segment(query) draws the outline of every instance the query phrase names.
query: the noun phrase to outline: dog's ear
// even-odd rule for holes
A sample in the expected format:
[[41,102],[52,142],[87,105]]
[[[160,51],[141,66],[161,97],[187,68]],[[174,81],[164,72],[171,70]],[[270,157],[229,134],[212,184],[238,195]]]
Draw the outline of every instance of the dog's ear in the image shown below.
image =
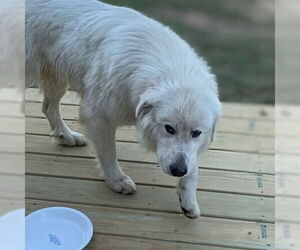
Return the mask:
[[143,116],[144,116],[150,112],[152,109],[153,107],[154,106],[147,101],[143,101],[145,102],[140,102],[137,107],[136,112],[136,116],[137,118]]

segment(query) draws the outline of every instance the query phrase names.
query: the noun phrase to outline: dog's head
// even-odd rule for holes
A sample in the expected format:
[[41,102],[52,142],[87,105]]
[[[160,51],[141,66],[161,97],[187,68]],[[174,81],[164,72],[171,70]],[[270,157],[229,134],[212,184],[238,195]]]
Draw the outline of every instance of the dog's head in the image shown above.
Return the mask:
[[213,141],[216,123],[220,115],[221,109],[221,104],[219,100],[218,95],[213,89],[201,88],[203,89],[196,89],[192,86],[183,86],[175,88],[171,86],[163,86],[156,89],[151,89],[142,95],[136,110],[138,136],[141,143],[145,145],[148,149],[157,153],[158,163],[165,173],[174,176],[180,177],[189,174],[198,166],[197,161],[199,154],[207,149],[212,141]]

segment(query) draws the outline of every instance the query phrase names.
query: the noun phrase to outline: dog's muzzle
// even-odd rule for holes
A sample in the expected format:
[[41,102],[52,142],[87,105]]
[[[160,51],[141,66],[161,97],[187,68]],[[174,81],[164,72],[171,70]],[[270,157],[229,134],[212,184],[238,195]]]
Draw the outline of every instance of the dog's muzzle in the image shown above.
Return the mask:
[[170,168],[170,173],[171,171],[172,176],[180,177],[184,176],[187,172],[187,167],[184,156],[182,155],[180,155],[175,162],[171,164],[169,168]]

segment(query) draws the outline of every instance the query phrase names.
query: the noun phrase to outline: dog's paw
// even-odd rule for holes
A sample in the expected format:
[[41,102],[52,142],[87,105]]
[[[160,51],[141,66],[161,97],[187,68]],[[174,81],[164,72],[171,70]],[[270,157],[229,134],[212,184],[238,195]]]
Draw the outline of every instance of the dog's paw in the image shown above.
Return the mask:
[[132,194],[136,192],[136,186],[132,179],[129,176],[125,175],[119,179],[114,181],[106,180],[107,185],[115,192],[119,193],[128,194]]
[[60,145],[68,146],[71,147],[78,146],[82,146],[86,145],[86,141],[85,136],[80,133],[72,131],[65,131],[67,132],[60,131],[56,131],[56,130],[51,133],[51,136],[55,137]]
[[179,197],[180,205],[183,212],[185,216],[191,219],[194,219],[200,216],[200,211],[196,198],[190,199],[181,199],[180,195]]

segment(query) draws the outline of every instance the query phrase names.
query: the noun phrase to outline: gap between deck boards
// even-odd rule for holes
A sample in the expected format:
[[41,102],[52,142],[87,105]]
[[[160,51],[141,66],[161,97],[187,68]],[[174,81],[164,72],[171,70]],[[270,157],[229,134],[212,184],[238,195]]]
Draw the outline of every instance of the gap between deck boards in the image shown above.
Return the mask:
[[[234,152],[214,150],[209,150],[199,157],[201,167],[228,170],[235,170],[247,172],[274,173],[274,156],[270,155],[255,154],[249,153]],[[37,153],[42,154],[66,156],[90,158],[95,158],[93,150],[89,145],[82,147],[67,147],[56,145],[54,138],[45,136],[31,135],[26,135],[26,153]],[[119,160],[142,162],[147,163],[147,162],[156,164],[156,157],[154,153],[146,152],[138,143],[133,143],[117,142],[117,155]]]
[[[274,176],[268,174],[235,172],[220,170],[204,169],[200,167],[199,174],[198,189],[204,191],[211,191],[249,195],[257,195],[267,197],[274,197]],[[98,166],[98,161],[93,159],[82,159],[65,156],[65,157],[42,155],[38,155],[29,153],[26,156],[26,173],[36,175],[51,176],[68,178],[92,180],[103,180],[100,174],[100,170]],[[133,178],[135,182],[142,185],[168,187],[175,187],[177,184],[177,179],[163,173],[163,171],[154,164],[146,164],[134,162],[126,162],[120,161],[120,165],[125,173]]]
[[[270,197],[261,197],[265,194],[257,194],[258,190],[267,189],[270,195],[274,192],[271,187],[274,180],[274,164],[272,140],[272,131],[268,131],[266,136],[254,135],[250,130],[248,135],[244,134],[238,143],[244,142],[246,138],[254,138],[250,148],[245,146],[249,153],[235,152],[240,144],[235,145],[234,151],[225,151],[228,147],[227,143],[219,144],[224,150],[211,150],[202,157],[201,169],[207,172],[211,171],[219,172],[223,171],[231,175],[239,175],[252,176],[248,188],[253,184],[257,185],[256,194],[248,195],[222,192],[221,186],[218,188],[211,186],[209,191],[205,191],[199,185],[198,198],[202,207],[204,216],[192,221],[182,217],[174,186],[170,183],[166,186],[163,179],[159,181],[157,167],[154,172],[156,182],[152,183],[143,178],[142,171],[150,170],[150,164],[154,165],[156,161],[155,155],[147,153],[142,151],[133,136],[133,130],[124,129],[122,142],[117,142],[118,155],[121,160],[120,164],[135,165],[145,161],[144,167],[138,175],[138,191],[136,195],[126,197],[115,194],[109,190],[101,179],[90,177],[95,174],[88,171],[84,177],[80,177],[82,173],[79,170],[73,178],[71,164],[68,160],[90,162],[95,156],[90,146],[69,149],[55,145],[52,139],[45,136],[47,127],[45,119],[41,119],[40,102],[26,104],[30,112],[34,111],[38,118],[26,118],[30,122],[38,122],[33,131],[30,127],[26,137],[27,155],[37,160],[35,168],[27,171],[29,179],[27,189],[27,195],[35,200],[27,200],[27,213],[40,207],[55,205],[66,205],[82,210],[90,216],[94,224],[96,234],[116,235],[120,237],[131,237],[144,239],[150,241],[155,240],[173,242],[180,244],[189,244],[232,248],[251,249],[273,249],[274,233],[274,199]],[[273,107],[265,106],[260,107],[256,106],[226,104],[225,113],[237,116],[227,120],[249,119],[253,120],[259,129],[272,128],[272,122],[274,118]],[[38,169],[39,161],[44,157],[61,158],[68,166],[60,165],[56,168]],[[72,110],[73,120],[67,121],[78,127],[78,117],[74,111],[78,109],[78,105],[62,105],[62,109]],[[72,92],[68,92],[64,100],[74,103],[78,101]],[[243,183],[233,180],[234,187],[228,186],[226,190],[237,190],[238,185],[243,186]],[[221,140],[223,135],[230,138],[237,137],[238,133],[221,133]],[[249,123],[250,128],[241,123],[237,129],[253,129],[253,123]],[[263,140],[258,143],[257,138],[269,138],[267,145]],[[37,97],[36,93],[31,92],[33,99]],[[67,172],[61,174],[60,166]],[[226,179],[220,179],[226,187]],[[83,166],[79,163],[76,171]],[[241,111],[247,107],[248,112]],[[238,176],[240,182],[242,176]]]
[[[218,132],[215,141],[210,148],[212,149],[219,150],[238,152],[260,153],[263,154],[274,154],[275,141],[273,137],[260,136],[254,135],[245,135],[222,132]],[[26,117],[26,133],[36,135],[45,135],[49,136],[50,132],[49,125],[46,119],[40,118]],[[135,127],[133,126],[126,126],[118,129],[116,135],[117,142],[118,141],[137,143]],[[86,131],[81,124],[77,121],[66,121],[66,123],[72,130],[83,133]]]
[[[52,177],[26,175],[26,198],[41,199],[55,201],[95,205],[103,205],[115,207],[119,207],[151,211],[159,211],[171,213],[182,213],[179,203],[175,188],[171,188],[154,186],[149,186],[137,185],[138,192],[134,195],[122,195],[112,192],[104,182]],[[265,197],[228,194],[215,192],[197,191],[198,200],[204,216],[252,221],[274,223],[274,199]],[[57,192],[57,190],[64,190],[69,194],[67,195],[63,192]]]
[[[253,135],[269,137],[274,137],[275,131],[275,121],[267,121],[263,120],[257,121],[250,119],[241,120],[234,118],[221,117],[221,118],[217,125],[217,131],[236,134],[247,135]],[[79,108],[77,107],[61,105],[63,119],[69,122],[75,121],[79,121]],[[26,116],[32,118],[38,118],[45,119],[45,117],[41,110],[41,103],[26,103]]]
[[[248,249],[273,249],[274,231],[274,225],[266,223],[259,223],[243,221],[236,221],[223,219],[202,217],[196,220],[191,220],[179,215],[165,213],[144,211],[87,205],[67,203],[68,206],[82,211],[90,217],[93,222],[96,233],[112,234],[133,237],[139,237],[151,240],[161,240],[182,243],[203,244],[213,246]],[[66,205],[64,203],[35,200],[27,200],[27,214],[42,207]]]
[[142,237],[136,236],[126,236],[118,234],[98,233],[94,233],[92,240],[89,245],[84,250],[100,250],[100,249],[104,250],[111,249],[111,247],[114,247],[113,250],[122,250],[126,249],[133,250],[175,250],[173,249],[180,250],[212,250],[237,249],[244,249],[242,248],[231,247],[229,248],[224,246],[220,247],[210,245],[202,244],[196,244],[188,242],[185,243],[176,241],[175,240],[171,241],[162,239],[152,239],[148,238],[148,239]]

